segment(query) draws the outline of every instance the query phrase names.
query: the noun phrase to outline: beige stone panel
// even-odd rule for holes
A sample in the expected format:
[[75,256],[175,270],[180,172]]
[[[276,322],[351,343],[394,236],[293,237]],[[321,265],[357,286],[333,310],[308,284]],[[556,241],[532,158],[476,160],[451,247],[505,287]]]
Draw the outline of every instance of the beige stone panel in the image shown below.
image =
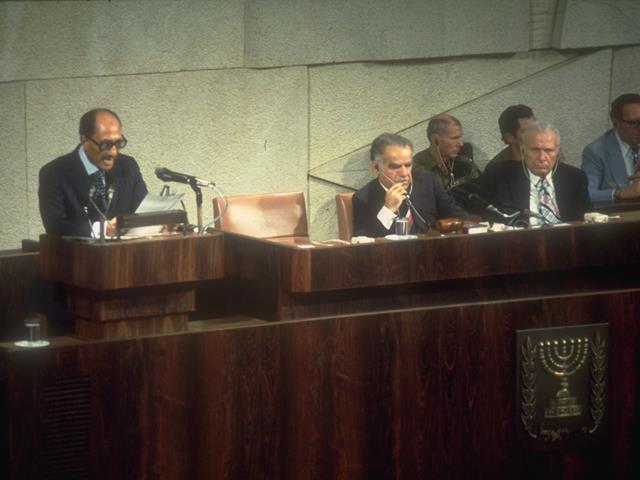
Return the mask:
[[640,2],[633,0],[558,0],[558,5],[554,30],[553,47],[561,49],[568,48],[603,47],[618,45],[640,44],[640,29],[638,23],[640,16]]
[[0,237],[0,249],[12,249],[19,248],[22,239],[31,237],[29,230],[28,214],[29,194],[27,187],[27,167],[25,147],[25,124],[24,83],[0,84],[0,138],[0,196],[0,223],[2,230]]
[[[296,191],[305,191],[308,166],[307,153],[307,75],[304,67],[266,70],[249,70],[239,69],[204,72],[30,82],[27,92],[29,139],[28,147],[30,192],[36,191],[38,170],[46,162],[71,150],[78,142],[77,123],[82,113],[96,106],[107,106],[119,113],[123,122],[123,131],[129,140],[126,153],[137,158],[150,191],[158,194],[163,184],[154,175],[155,167],[163,167],[215,181],[226,194]],[[184,201],[188,208],[190,220],[195,223],[195,196],[187,184],[170,183],[174,193],[185,193]],[[212,217],[212,192],[204,191],[204,221]],[[31,210],[38,207],[32,203]]]
[[388,60],[442,57],[527,51],[529,39],[528,28],[529,0],[428,0],[401,0],[391,2],[387,0],[325,0],[321,2],[314,0],[291,1],[287,0],[248,0],[245,12],[245,58],[247,66],[255,67],[346,62],[351,61]]
[[[448,110],[462,121],[465,139],[473,144],[476,162],[482,167],[491,158],[504,147],[499,134],[497,119],[502,110],[512,104],[523,103],[532,107],[539,119],[554,124],[561,133],[563,151],[569,163],[579,166],[582,149],[607,128],[606,114],[608,107],[611,55],[611,50],[607,49],[575,59],[570,60],[467,102]],[[312,175],[328,184],[358,188],[372,177],[369,167],[368,152],[369,145],[365,145],[313,170]],[[408,128],[392,130],[398,132],[412,140],[419,151],[427,146],[424,136],[427,120]]]
[[555,14],[557,6],[559,0],[530,0],[530,49],[545,49],[551,47],[553,36],[553,29],[555,21]]
[[[392,64],[353,64],[310,68],[310,159],[314,174],[332,168],[334,160],[368,145],[375,136],[385,131],[400,131],[422,123],[433,115],[472,101],[495,90],[566,60],[569,56],[550,52],[537,52],[494,58],[480,58],[419,63]],[[423,143],[422,135],[418,140]]]
[[[465,126],[465,140],[473,143],[475,160],[481,167],[504,147],[500,137],[497,119],[502,110],[511,104],[524,103],[532,108],[538,119],[552,124],[557,127],[561,135],[562,150],[568,163],[580,167],[582,149],[606,129],[606,117],[610,77],[611,50],[606,49],[562,64],[482,97],[473,102],[452,109],[451,113],[462,120]],[[410,138],[418,138],[424,130],[418,127],[403,132]]]
[[213,2],[193,1],[81,2],[66,1],[46,2],[0,2],[0,81],[20,79],[33,79],[92,76],[234,67],[243,66],[243,2],[239,0],[221,0]]
[[636,93],[640,94],[640,46],[621,48],[614,50],[613,61],[611,94],[612,100],[619,95],[625,93]]
[[308,201],[309,209],[309,222],[310,236],[315,240],[319,241],[338,238],[338,227],[336,210],[335,195],[339,193],[350,191],[350,190],[334,186],[314,179],[310,179],[309,184],[309,197]]

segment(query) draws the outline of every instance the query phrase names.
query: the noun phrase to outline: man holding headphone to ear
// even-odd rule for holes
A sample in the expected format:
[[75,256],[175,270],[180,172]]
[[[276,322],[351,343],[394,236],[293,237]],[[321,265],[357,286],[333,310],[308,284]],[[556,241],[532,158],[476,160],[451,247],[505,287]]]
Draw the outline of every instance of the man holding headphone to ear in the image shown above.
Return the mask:
[[445,190],[433,174],[426,172],[413,174],[412,167],[413,145],[409,140],[397,134],[383,133],[373,141],[370,151],[371,167],[377,178],[373,179],[356,193],[353,198],[354,236],[362,235],[374,237],[384,236],[393,232],[396,218],[406,217],[410,226],[410,233],[424,233],[437,219],[449,217],[468,217],[467,213],[455,204],[454,200]]
[[480,197],[504,212],[518,210],[531,212],[530,224],[554,224],[562,222],[582,220],[585,213],[591,208],[586,175],[580,169],[557,161],[560,147],[560,135],[556,128],[546,123],[535,122],[528,125],[523,132],[522,161],[499,162],[486,169],[479,179],[462,186],[457,190],[476,191],[468,197]]
[[449,189],[478,177],[482,172],[472,160],[472,146],[468,143],[464,143],[462,127],[460,121],[452,115],[443,114],[432,117],[428,124],[426,134],[430,144],[429,148],[416,154],[413,159],[415,171],[428,171],[434,174],[445,188]]

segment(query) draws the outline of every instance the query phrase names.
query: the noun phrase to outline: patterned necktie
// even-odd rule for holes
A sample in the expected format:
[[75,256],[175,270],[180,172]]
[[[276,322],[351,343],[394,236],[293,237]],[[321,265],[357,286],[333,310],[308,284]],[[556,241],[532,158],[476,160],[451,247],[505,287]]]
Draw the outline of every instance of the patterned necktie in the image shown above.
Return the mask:
[[633,167],[633,171],[635,175],[636,174],[640,172],[640,157],[639,153],[640,147],[639,145],[635,145],[631,146],[631,155]]
[[104,171],[99,169],[94,175],[95,197],[94,197],[97,201],[98,205],[106,205],[106,179]]
[[537,188],[539,204],[538,211],[545,219],[549,223],[555,224],[560,222],[558,209],[554,200],[547,189],[548,182],[545,177],[538,182]]

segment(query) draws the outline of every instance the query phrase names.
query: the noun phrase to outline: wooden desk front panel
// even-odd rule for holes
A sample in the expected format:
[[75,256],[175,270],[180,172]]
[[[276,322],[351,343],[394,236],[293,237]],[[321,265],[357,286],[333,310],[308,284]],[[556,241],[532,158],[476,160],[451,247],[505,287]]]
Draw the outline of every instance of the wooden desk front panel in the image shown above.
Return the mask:
[[[203,327],[200,332],[96,343],[73,342],[38,351],[5,350],[4,400],[9,417],[8,460],[14,478],[41,478],[49,471],[48,440],[43,434],[47,421],[41,392],[69,379],[88,379],[90,402],[87,478],[140,479],[144,478],[289,479],[455,478],[632,478],[638,459],[631,447],[638,444],[638,401],[640,290],[624,292],[433,308],[304,321],[269,323],[222,329]],[[609,440],[584,450],[558,454],[531,453],[520,448],[515,432],[515,329],[591,323],[610,321]],[[56,448],[66,451],[63,437]],[[75,465],[70,445],[68,462]]]
[[208,234],[206,235],[180,235],[108,242],[104,244],[93,242],[74,240],[47,235],[41,236],[42,277],[46,279],[63,283],[87,290],[104,291],[201,281],[224,277],[224,240],[222,234]]

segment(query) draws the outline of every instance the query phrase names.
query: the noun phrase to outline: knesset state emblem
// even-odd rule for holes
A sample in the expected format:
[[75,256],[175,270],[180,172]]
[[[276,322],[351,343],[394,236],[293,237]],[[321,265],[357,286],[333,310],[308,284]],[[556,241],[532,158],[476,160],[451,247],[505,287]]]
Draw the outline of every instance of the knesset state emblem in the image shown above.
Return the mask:
[[583,443],[593,441],[605,434],[607,391],[608,327],[606,323],[563,327],[522,330],[516,331],[517,362],[516,403],[519,438],[530,448],[548,450],[571,448]]

